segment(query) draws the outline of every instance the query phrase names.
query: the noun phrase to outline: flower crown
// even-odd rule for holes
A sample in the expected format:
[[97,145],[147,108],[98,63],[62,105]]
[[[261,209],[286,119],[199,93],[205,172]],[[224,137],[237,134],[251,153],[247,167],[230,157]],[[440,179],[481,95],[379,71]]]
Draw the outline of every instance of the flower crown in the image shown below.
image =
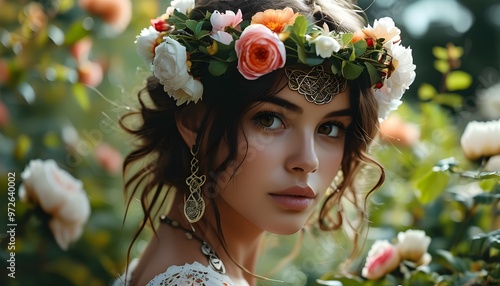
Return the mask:
[[168,94],[175,99],[178,105],[200,100],[203,93],[203,85],[199,80],[207,70],[211,76],[216,77],[237,70],[246,80],[254,80],[277,69],[300,64],[311,66],[329,65],[332,73],[347,80],[354,80],[362,77],[370,82],[379,105],[379,117],[384,118],[401,104],[401,98],[415,78],[415,67],[410,49],[400,45],[400,31],[395,25],[393,20],[387,17],[375,21],[373,27],[369,26],[357,32],[349,33],[330,31],[326,24],[321,27],[312,23],[303,15],[296,13],[290,8],[279,10],[267,10],[255,14],[250,21],[243,21],[241,11],[207,12],[202,20],[191,20],[188,15],[194,6],[194,0],[174,0],[164,15],[151,21],[151,27],[142,30],[136,39],[138,53],[150,64],[153,72]]

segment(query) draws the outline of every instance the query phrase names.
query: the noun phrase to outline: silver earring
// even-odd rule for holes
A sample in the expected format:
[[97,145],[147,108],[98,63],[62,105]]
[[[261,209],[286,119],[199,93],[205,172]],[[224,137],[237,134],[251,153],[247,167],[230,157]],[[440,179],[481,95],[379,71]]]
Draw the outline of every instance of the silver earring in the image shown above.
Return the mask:
[[198,176],[199,166],[199,161],[197,157],[198,153],[198,148],[195,144],[190,150],[193,157],[191,161],[191,175],[186,179],[186,183],[189,188],[189,195],[185,195],[184,210],[184,214],[189,223],[194,223],[200,220],[204,214],[205,208],[205,202],[203,198],[201,189],[206,179],[206,175]]

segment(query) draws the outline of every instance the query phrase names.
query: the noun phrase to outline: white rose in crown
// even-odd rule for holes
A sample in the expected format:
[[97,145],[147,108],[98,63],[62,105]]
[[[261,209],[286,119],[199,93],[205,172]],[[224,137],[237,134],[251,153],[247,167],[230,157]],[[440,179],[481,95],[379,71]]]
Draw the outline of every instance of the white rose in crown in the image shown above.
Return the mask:
[[377,39],[384,39],[383,43],[395,42],[399,42],[401,40],[400,36],[401,30],[395,26],[395,23],[392,18],[388,17],[383,17],[385,18],[378,19],[374,21],[373,26],[369,26],[363,29],[362,32],[369,37]]
[[403,46],[399,45],[399,43],[387,42],[384,46],[388,49],[390,57],[393,57],[393,65],[395,66],[395,70],[380,89],[375,89],[375,96],[379,105],[379,118],[386,118],[391,111],[396,109],[402,103],[401,99],[404,92],[408,89],[415,79],[416,75],[415,71],[416,67],[413,63],[412,50]]
[[195,5],[195,1],[193,0],[174,0],[170,2],[170,5],[172,5],[168,8],[172,7],[173,8],[184,14],[188,14],[194,7]]
[[333,38],[329,36],[326,36],[320,35],[310,42],[315,44],[316,53],[317,55],[322,57],[323,58],[327,58],[331,57],[333,52],[337,52],[339,51],[341,47],[339,43]]
[[22,201],[29,202],[40,205],[41,209],[51,216],[49,226],[57,243],[63,250],[67,250],[70,244],[78,239],[81,235],[85,224],[90,214],[90,204],[81,182],[73,177],[68,173],[58,167],[54,160],[32,160],[22,173],[21,175],[23,182],[19,190],[19,195]]
[[431,241],[430,237],[426,235],[424,231],[420,230],[409,230],[398,233],[397,237],[398,241],[396,245],[401,260],[406,260],[410,261],[415,262],[417,266],[426,265],[430,263],[431,257],[429,253],[427,253],[428,248]]
[[150,26],[151,27],[145,28],[141,31],[140,35],[136,37],[135,43],[137,44],[136,49],[138,54],[148,63],[152,64],[154,56],[154,51],[153,49],[158,38],[160,34],[154,27]]
[[194,79],[188,72],[186,48],[178,42],[167,36],[162,43],[155,48],[155,56],[153,61],[154,67],[153,73],[164,87],[165,92],[178,101],[177,105],[187,102],[194,101],[195,103],[201,98],[203,91],[202,83]]

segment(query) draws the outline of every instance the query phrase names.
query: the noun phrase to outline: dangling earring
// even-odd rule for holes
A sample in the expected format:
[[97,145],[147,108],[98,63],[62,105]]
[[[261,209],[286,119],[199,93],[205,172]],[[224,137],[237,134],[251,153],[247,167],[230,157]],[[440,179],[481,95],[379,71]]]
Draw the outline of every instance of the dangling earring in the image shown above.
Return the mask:
[[199,176],[198,175],[199,166],[197,157],[199,149],[196,145],[194,145],[190,150],[193,157],[191,161],[191,174],[185,181],[190,191],[189,195],[185,195],[184,200],[184,214],[187,219],[190,223],[194,223],[200,220],[204,213],[205,209],[205,203],[203,198],[201,189],[206,179],[205,175]]

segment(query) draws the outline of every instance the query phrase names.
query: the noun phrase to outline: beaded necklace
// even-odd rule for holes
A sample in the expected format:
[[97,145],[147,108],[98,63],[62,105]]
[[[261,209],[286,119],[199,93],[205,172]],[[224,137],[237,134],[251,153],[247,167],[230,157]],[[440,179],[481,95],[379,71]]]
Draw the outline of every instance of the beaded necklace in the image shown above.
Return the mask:
[[201,243],[201,252],[207,257],[210,267],[215,271],[221,274],[225,274],[225,268],[222,262],[217,255],[211,246],[205,241],[197,235],[196,236],[195,232],[184,227],[177,221],[171,219],[164,215],[160,216],[160,221],[169,225],[174,228],[183,230],[185,232],[186,238],[190,240],[194,238]]

